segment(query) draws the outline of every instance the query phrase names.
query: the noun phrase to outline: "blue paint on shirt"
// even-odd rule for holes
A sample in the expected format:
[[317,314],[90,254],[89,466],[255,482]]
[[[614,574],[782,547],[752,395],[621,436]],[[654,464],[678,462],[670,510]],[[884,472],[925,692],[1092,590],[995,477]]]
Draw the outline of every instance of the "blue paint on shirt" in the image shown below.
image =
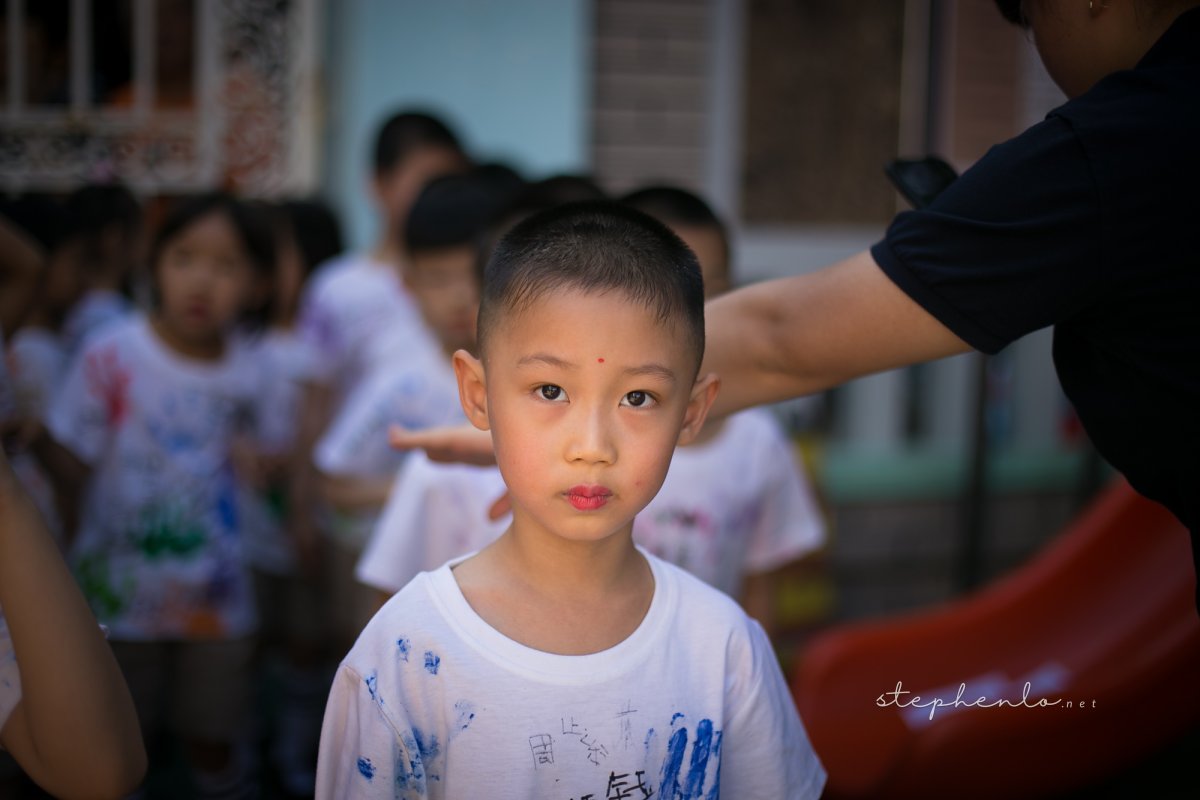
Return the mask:
[[376,772],[376,768],[368,758],[360,757],[357,761],[357,767],[360,774],[369,782],[373,780]]
[[697,724],[696,737],[694,742],[688,771],[684,786],[685,796],[691,798],[699,798],[703,790],[713,738],[713,726],[711,720],[703,719]]
[[467,729],[475,717],[475,707],[473,703],[465,700],[459,700],[454,706],[456,712],[455,731],[462,731]]
[[424,663],[425,669],[432,675],[437,675],[440,664],[440,657],[435,654],[431,651],[426,651],[424,655],[425,662]]
[[687,727],[680,727],[672,735],[668,744],[660,779],[660,794],[663,800],[682,797],[679,781],[679,775],[687,742]]
[[371,699],[379,706],[383,706],[383,698],[378,694],[377,677],[377,673],[373,672],[364,678],[364,682],[368,689]]
[[436,735],[432,734],[427,736],[419,729],[414,726],[412,733],[419,753],[424,763],[428,765],[432,760],[437,758],[440,754],[440,745]]
[[398,657],[402,662],[408,662],[411,645],[409,639],[401,637],[396,641]]
[[710,759],[716,759],[716,768],[714,773],[713,784],[704,800],[719,800],[721,767],[720,752],[723,734],[720,730],[713,733],[713,741]]

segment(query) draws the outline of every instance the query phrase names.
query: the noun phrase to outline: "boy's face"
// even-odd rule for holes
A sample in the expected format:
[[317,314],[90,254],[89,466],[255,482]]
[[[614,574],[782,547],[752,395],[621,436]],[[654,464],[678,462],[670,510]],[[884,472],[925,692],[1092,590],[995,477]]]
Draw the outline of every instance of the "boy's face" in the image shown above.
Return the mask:
[[497,461],[513,500],[514,524],[573,541],[597,541],[631,529],[633,519],[660,489],[676,445],[688,442],[698,433],[718,385],[713,375],[694,381],[695,357],[680,330],[662,325],[651,311],[618,292],[588,295],[574,289],[548,293],[522,312],[503,316],[490,332],[484,364],[461,352],[454,357],[465,411],[476,426],[492,431]]
[[410,254],[409,261],[404,273],[405,283],[416,301],[425,322],[448,353],[461,349],[474,349],[475,331],[480,295],[476,250],[473,246],[450,247]]

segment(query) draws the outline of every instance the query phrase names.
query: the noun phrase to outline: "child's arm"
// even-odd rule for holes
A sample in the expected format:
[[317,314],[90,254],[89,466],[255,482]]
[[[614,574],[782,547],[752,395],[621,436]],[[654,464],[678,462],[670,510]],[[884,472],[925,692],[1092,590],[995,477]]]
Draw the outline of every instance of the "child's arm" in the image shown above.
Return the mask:
[[146,770],[146,756],[134,706],[124,679],[100,628],[32,502],[19,487],[8,463],[0,454],[0,578],[0,605],[6,615],[21,678],[21,698],[0,733],[0,741],[35,782],[57,797],[121,796],[135,788]]
[[296,440],[288,470],[288,516],[286,528],[296,548],[302,568],[311,575],[318,570],[319,537],[316,523],[319,476],[312,460],[313,449],[330,418],[333,399],[332,389],[327,385],[310,381],[303,384],[299,406]]
[[380,509],[387,501],[393,480],[391,476],[383,477],[374,477],[323,475],[321,479],[321,489],[323,498],[334,508],[343,512],[350,512]]
[[462,463],[489,466],[496,464],[492,440],[490,433],[476,428],[468,422],[458,425],[444,426],[415,430],[392,426],[388,432],[390,446],[400,450],[423,449],[431,461],[442,463]]

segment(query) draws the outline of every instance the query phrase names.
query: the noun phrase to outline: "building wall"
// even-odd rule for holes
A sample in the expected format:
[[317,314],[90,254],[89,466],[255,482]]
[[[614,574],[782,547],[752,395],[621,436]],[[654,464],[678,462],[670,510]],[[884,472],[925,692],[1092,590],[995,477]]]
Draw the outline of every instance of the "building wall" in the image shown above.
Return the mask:
[[591,4],[585,0],[348,0],[327,4],[326,143],[323,189],[341,212],[350,245],[363,248],[373,242],[377,227],[366,189],[373,135],[381,121],[398,108],[417,104],[446,118],[472,152],[482,159],[502,159],[530,175],[586,169],[588,159],[591,38]]

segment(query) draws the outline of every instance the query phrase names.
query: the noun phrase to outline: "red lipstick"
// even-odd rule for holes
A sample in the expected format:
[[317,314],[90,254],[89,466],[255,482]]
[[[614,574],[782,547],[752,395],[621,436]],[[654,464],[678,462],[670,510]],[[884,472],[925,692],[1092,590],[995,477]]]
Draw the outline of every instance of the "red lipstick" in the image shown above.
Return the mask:
[[568,489],[565,494],[568,501],[575,508],[582,511],[597,510],[605,505],[613,493],[607,487],[595,485],[591,486],[579,485]]

